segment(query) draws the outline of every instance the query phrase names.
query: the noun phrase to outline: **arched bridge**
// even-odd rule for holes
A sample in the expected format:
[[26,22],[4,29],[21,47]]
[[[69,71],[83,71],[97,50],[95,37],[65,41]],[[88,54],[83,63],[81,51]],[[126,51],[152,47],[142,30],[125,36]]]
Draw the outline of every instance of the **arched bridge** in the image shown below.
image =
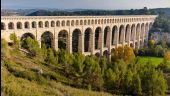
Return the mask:
[[[124,15],[118,16],[119,15],[115,16],[1,16],[1,38],[3,38],[10,42],[9,38],[11,33],[15,33],[18,38],[22,39],[26,37],[28,35],[32,38],[38,40],[38,41],[40,45],[48,43],[49,47],[53,47],[56,51],[60,48],[67,49],[70,53],[75,52],[80,52],[86,55],[95,54],[99,54],[103,55],[106,51],[111,52],[114,48],[119,46],[126,45],[133,47],[133,48],[138,47],[138,48],[143,46],[145,41],[146,42],[147,42],[149,29],[151,28],[154,21],[157,16],[155,15]],[[44,40],[47,40],[51,42],[47,42]]]

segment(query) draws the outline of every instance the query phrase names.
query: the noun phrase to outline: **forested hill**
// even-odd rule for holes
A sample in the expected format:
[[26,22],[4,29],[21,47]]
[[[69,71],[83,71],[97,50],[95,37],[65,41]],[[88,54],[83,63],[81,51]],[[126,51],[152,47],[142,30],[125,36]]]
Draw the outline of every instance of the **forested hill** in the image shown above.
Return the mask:
[[142,9],[138,9],[124,10],[77,10],[73,11],[75,10],[70,11],[66,10],[58,10],[54,11],[44,10],[38,10],[29,14],[26,15],[28,16],[41,16],[39,15],[44,16],[71,16],[80,15],[78,16],[85,15],[152,15],[156,14],[163,13],[169,17],[170,19],[170,8],[161,8],[151,9],[147,9],[146,7]]
[[165,14],[165,15],[169,17],[167,18],[170,18],[170,8],[158,8],[154,9],[150,9],[158,13],[162,13],[161,12]]

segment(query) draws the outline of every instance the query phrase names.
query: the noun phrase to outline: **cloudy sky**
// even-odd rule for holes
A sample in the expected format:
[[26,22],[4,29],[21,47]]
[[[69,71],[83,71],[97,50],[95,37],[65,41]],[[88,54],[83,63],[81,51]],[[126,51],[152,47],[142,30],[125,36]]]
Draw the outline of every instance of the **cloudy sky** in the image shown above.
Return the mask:
[[1,8],[49,8],[66,9],[133,9],[137,9],[145,7],[145,6],[149,8],[160,8],[170,7],[170,0],[1,0]]

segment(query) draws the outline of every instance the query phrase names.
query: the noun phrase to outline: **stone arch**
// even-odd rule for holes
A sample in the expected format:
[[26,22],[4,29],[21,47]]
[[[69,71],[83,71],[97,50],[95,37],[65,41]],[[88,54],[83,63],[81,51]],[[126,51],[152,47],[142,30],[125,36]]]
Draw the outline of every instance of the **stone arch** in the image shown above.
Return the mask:
[[67,24],[65,25],[70,26],[70,22],[71,21],[67,20]]
[[130,37],[132,42],[134,40],[135,32],[135,25],[134,23],[131,27],[131,35],[130,33],[131,36]]
[[117,43],[118,31],[118,27],[115,25],[112,29],[112,45],[116,44]]
[[149,26],[147,22],[145,26],[145,30],[144,37],[146,38],[148,35],[149,30]]
[[16,25],[17,29],[22,29],[22,23],[21,22],[17,22],[17,27]]
[[124,41],[124,35],[125,29],[123,25],[121,25],[119,29],[119,42],[121,45]]
[[32,24],[32,28],[36,28],[36,26],[37,26],[35,21],[33,21]]
[[24,25],[25,29],[29,29],[30,27],[30,26],[29,22],[25,22]]
[[76,26],[80,25],[79,24],[79,20],[76,20]]
[[102,28],[101,27],[97,27],[95,31],[95,49],[99,49],[101,37],[100,35],[102,31]]
[[67,35],[69,35],[67,31],[65,30],[61,30],[58,34],[58,47],[59,49],[63,49],[67,50],[68,48],[69,39],[68,38],[69,36]]
[[103,24],[103,18],[101,21],[101,24]]
[[80,25],[83,25],[83,20],[80,20]]
[[106,19],[104,19],[104,24],[106,24]]
[[133,48],[134,48],[134,47],[133,43],[130,43],[130,47]]
[[71,21],[71,26],[74,26],[74,20]]
[[139,38],[141,29],[140,28],[140,24],[137,24],[136,29],[136,40],[140,39]]
[[56,24],[57,27],[60,27],[60,21],[57,21]]
[[8,29],[14,29],[14,24],[15,23],[12,22],[8,23]]
[[115,48],[112,48],[111,51],[111,53],[114,53],[116,51]]
[[130,32],[131,34],[130,30],[131,32],[130,25],[128,24],[126,25],[125,36],[125,40],[127,43],[130,39],[129,40],[130,37]]
[[90,25],[90,20],[88,20],[88,25]]
[[95,24],[97,24],[97,19],[95,19]]
[[65,21],[63,20],[61,24],[64,28],[65,25]]
[[51,27],[55,27],[55,21],[51,21]]
[[44,32],[41,36],[41,46],[44,46],[45,44],[46,48],[54,48],[54,35],[49,31]]
[[95,54],[96,57],[100,57],[100,53],[98,52],[96,53]]
[[144,45],[142,40],[140,40],[140,48],[144,47],[142,46]]
[[107,59],[108,58],[109,52],[110,51],[106,50],[103,52],[103,57],[104,55]]
[[87,28],[84,33],[84,52],[91,52],[92,50],[92,43],[91,45],[92,41],[92,37],[93,39],[92,34],[92,29],[91,28]]
[[100,18],[98,21],[98,24],[100,24]]
[[109,19],[107,19],[107,23],[109,23]]
[[41,21],[39,21],[38,26],[39,28],[43,28],[43,22]]
[[20,42],[21,40],[21,47],[27,49],[28,49],[28,47],[25,40],[29,37],[35,40],[35,36],[31,33],[27,32],[28,33],[24,33],[21,37]]
[[82,35],[80,29],[75,29],[72,34],[72,52],[81,52],[82,44]]
[[87,25],[87,21],[85,19],[84,21],[84,25]]
[[94,20],[91,20],[91,24],[94,24]]
[[6,27],[4,22],[1,22],[1,30],[6,30]]
[[45,27],[48,28],[49,28],[49,22],[47,21],[45,21]]
[[138,42],[135,42],[135,48],[138,48]]
[[106,26],[104,30],[104,42],[103,40],[104,44],[104,47],[109,47],[109,43],[110,45],[109,41],[110,37],[109,39],[110,34],[110,30],[111,31],[109,26]]
[[143,22],[141,26],[141,31],[140,38],[143,39],[144,38],[145,30],[145,26]]
[[28,33],[25,33],[22,35],[20,40],[22,41],[23,40],[29,37],[33,39],[35,39],[35,37],[32,33],[26,32]]

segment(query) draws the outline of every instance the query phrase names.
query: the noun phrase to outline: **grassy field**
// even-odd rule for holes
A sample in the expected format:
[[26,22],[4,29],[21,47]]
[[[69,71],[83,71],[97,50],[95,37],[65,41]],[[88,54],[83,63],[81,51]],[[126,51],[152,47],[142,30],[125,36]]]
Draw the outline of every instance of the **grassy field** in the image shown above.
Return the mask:
[[140,56],[139,59],[139,63],[144,64],[145,64],[149,61],[150,62],[152,62],[152,64],[155,64],[153,65],[158,66],[163,60],[163,58],[159,57],[150,57],[144,56]]

